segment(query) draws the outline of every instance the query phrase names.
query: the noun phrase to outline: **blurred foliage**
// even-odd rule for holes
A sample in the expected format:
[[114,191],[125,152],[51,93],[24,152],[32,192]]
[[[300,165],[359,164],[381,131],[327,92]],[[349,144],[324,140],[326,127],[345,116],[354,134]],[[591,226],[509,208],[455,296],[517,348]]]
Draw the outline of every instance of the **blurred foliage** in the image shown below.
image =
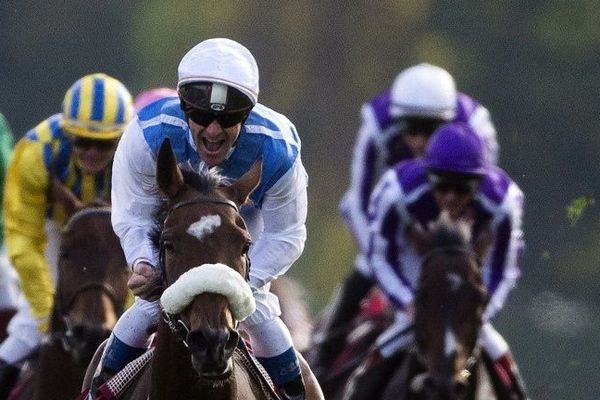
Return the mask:
[[573,227],[581,217],[588,206],[595,204],[595,199],[590,196],[582,196],[572,201],[566,208],[568,219]]
[[338,216],[337,204],[349,182],[349,162],[358,124],[360,104],[389,85],[402,68],[425,61],[441,65],[454,75],[460,90],[472,95],[489,108],[497,127],[502,166],[515,178],[526,194],[525,230],[527,245],[522,278],[496,323],[513,347],[535,399],[595,399],[600,390],[593,354],[598,354],[597,338],[600,333],[597,318],[587,318],[585,328],[568,340],[537,321],[547,306],[560,310],[545,317],[560,320],[562,313],[585,312],[596,305],[599,299],[600,220],[597,207],[590,207],[598,197],[600,138],[596,127],[600,98],[600,3],[593,0],[535,0],[524,2],[502,0],[497,2],[392,0],[350,2],[299,0],[292,2],[249,1],[147,0],[62,1],[6,0],[0,1],[0,107],[18,136],[59,109],[65,89],[81,75],[100,70],[123,80],[134,94],[149,86],[176,85],[178,61],[187,50],[205,38],[223,36],[241,41],[254,53],[261,71],[261,101],[294,120],[303,139],[303,159],[310,176],[308,238],[304,255],[290,272],[307,287],[313,312],[318,312],[341,279],[352,267],[355,243]]

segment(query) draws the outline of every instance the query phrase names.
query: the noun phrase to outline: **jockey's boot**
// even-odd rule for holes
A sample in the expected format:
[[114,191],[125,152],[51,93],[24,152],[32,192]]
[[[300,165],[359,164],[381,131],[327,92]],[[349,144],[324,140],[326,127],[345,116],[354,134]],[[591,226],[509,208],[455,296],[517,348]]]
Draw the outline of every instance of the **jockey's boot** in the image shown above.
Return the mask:
[[367,400],[380,398],[383,394],[390,380],[405,358],[406,352],[402,350],[387,358],[382,357],[379,352],[372,352],[369,356],[353,374],[350,378],[344,392],[344,400]]
[[20,371],[20,368],[16,366],[10,364],[5,361],[0,359],[0,400],[6,400],[17,382]]
[[360,308],[361,301],[367,294],[374,284],[372,280],[354,270],[345,280],[338,294],[332,299],[331,305],[327,307],[332,309],[327,325],[323,328],[322,339],[316,345],[316,353],[311,367],[317,380],[323,380],[330,368],[332,364],[342,350],[345,343],[344,337],[348,332],[349,325],[357,315]]
[[291,381],[277,387],[277,391],[284,400],[305,400],[305,388],[303,380],[301,374]]
[[[485,360],[490,366],[493,384],[496,389],[499,400],[526,400],[528,399],[524,382],[514,359],[509,351],[496,360]],[[485,357],[489,357],[485,352],[481,352]]]

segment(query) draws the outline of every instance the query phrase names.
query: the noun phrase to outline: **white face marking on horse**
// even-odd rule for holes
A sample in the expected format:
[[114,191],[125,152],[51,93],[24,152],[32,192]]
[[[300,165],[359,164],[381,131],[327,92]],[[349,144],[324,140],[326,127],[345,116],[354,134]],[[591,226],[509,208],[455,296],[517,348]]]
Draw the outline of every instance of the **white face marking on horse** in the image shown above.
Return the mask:
[[455,336],[451,329],[447,329],[446,331],[445,338],[445,354],[447,357],[456,352],[457,344]]
[[450,285],[450,288],[452,292],[456,292],[460,287],[463,283],[463,280],[461,276],[456,273],[448,273],[447,275],[447,279]]
[[209,215],[207,216],[203,216],[200,220],[193,223],[189,226],[186,232],[200,240],[214,232],[221,224],[221,217],[218,215]]

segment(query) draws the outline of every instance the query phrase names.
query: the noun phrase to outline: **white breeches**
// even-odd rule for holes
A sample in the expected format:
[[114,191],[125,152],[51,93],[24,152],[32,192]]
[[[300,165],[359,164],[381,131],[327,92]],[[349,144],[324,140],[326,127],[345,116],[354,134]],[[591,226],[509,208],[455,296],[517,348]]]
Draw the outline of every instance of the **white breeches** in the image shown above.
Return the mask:
[[14,269],[10,263],[4,247],[0,248],[0,309],[13,309],[17,308],[17,304],[19,292],[19,284],[18,277]]
[[[393,323],[376,339],[376,345],[379,351],[384,358],[388,358],[411,343],[414,337],[412,329],[400,336],[400,333],[409,327],[413,320],[405,312],[397,311]],[[490,322],[483,324],[479,332],[478,343],[489,355],[493,360],[497,360],[509,350],[508,342],[497,332]]]
[[[240,329],[244,330],[250,335],[255,353],[260,357],[268,357],[280,354],[292,346],[291,336],[288,329],[278,317],[281,313],[278,298],[272,293],[268,291],[270,284],[258,289],[252,289],[256,304],[256,311],[240,324]],[[116,337],[127,345],[138,348],[144,348],[148,346],[149,332],[153,330],[160,318],[160,304],[159,300],[151,302],[136,297],[134,304],[122,315],[115,327],[113,332]]]

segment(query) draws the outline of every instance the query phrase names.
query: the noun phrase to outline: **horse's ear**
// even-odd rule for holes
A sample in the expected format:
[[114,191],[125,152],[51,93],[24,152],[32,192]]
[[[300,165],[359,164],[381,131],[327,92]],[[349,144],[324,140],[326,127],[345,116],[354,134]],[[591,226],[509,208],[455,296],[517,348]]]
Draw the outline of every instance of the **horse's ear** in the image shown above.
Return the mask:
[[250,195],[259,184],[261,179],[263,162],[261,157],[259,158],[246,173],[239,178],[236,182],[224,189],[225,195],[239,205],[245,204]]
[[174,197],[184,184],[183,176],[177,164],[176,158],[172,150],[169,138],[166,138],[163,142],[159,150],[157,160],[157,169],[156,173],[158,186],[161,191],[170,198]]

